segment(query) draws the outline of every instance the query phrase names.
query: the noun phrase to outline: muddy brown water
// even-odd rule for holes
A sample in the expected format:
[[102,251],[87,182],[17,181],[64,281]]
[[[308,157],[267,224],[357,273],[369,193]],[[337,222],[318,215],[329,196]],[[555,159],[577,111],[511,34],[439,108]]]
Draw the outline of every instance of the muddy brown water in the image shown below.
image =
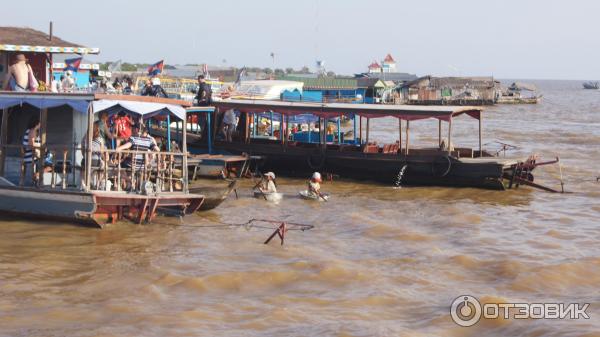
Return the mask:
[[[279,189],[287,195],[278,205],[250,197],[251,182],[244,182],[238,190],[240,199],[230,198],[219,209],[183,220],[166,217],[151,225],[119,224],[102,230],[59,223],[0,218],[0,336],[433,336],[600,336],[600,184],[595,181],[600,172],[600,91],[583,91],[579,82],[535,81],[545,97],[540,105],[500,106],[487,109],[484,121],[484,141],[500,140],[521,147],[510,155],[525,156],[534,152],[545,158],[561,157],[565,186],[573,194],[552,194],[525,188],[504,192],[469,189],[403,187],[399,189],[365,182],[335,181],[322,187],[333,196],[330,202],[310,202],[296,198],[305,181],[279,178]],[[485,320],[470,328],[460,328],[450,320],[449,310],[452,300],[462,294],[470,294],[485,302],[570,302],[590,303],[590,320]],[[276,219],[315,225],[314,230],[289,232],[285,246],[261,244],[271,232],[260,228],[210,226],[222,223],[242,223],[252,218]],[[477,145],[477,121],[463,116],[456,121],[455,145]],[[411,123],[412,144],[427,146],[437,141],[437,122]],[[373,138],[391,142],[397,135],[397,122],[381,119],[373,124]],[[559,169],[555,166],[539,169],[535,178],[558,188]]]

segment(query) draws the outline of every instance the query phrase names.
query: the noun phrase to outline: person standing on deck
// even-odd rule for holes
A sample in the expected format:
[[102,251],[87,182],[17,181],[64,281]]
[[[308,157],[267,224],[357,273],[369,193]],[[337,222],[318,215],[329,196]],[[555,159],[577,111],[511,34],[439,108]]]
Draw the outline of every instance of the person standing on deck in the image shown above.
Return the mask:
[[224,135],[227,142],[232,142],[233,131],[234,132],[235,131],[237,123],[237,118],[233,109],[230,109],[225,112],[223,119],[223,126],[222,130],[223,134]]
[[71,93],[74,91],[75,87],[75,81],[72,76],[72,71],[68,69],[65,73],[65,76],[61,84],[62,91],[67,93]]
[[199,77],[198,75],[198,82],[199,86],[198,91],[196,97],[198,104],[198,106],[209,106],[212,102],[212,91],[211,87],[205,80],[204,75],[200,75]]
[[309,182],[308,183],[308,191],[309,195],[315,197],[315,198],[322,197],[322,193],[320,191],[320,184],[322,181],[321,174],[318,172],[314,172]]
[[32,116],[22,139],[23,153],[23,162],[25,166],[24,177],[23,183],[27,186],[34,183],[38,178],[36,170],[37,168],[33,167],[33,162],[39,160],[41,154],[40,150],[41,144],[39,135],[40,123],[38,116]]
[[17,54],[15,57],[15,63],[9,67],[7,74],[2,87],[5,90],[9,90],[19,92],[35,91],[37,88],[37,80],[36,80],[31,67],[27,62],[27,60],[24,54]]

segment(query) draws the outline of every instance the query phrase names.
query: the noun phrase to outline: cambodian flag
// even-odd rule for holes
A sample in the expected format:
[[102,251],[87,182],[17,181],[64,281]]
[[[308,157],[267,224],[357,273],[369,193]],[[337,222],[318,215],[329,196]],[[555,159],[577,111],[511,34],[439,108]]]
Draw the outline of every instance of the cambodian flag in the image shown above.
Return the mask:
[[65,62],[66,66],[65,69],[67,70],[76,71],[79,69],[82,59],[82,57],[77,57],[79,58],[66,59]]
[[162,60],[148,67],[148,75],[154,76],[159,74],[162,73],[164,65],[164,60]]

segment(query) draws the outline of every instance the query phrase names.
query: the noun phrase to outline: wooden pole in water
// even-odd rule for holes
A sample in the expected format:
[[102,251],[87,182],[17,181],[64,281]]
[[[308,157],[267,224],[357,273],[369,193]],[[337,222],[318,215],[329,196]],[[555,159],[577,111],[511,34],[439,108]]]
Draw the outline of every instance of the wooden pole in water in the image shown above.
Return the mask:
[[479,157],[482,157],[482,111],[480,111],[479,114],[479,120],[478,118],[479,126]]
[[5,172],[5,166],[6,150],[5,146],[7,145],[8,135],[7,136],[8,128],[8,113],[9,111],[7,107],[2,110],[2,119],[0,133],[0,176],[4,176]]
[[409,153],[409,136],[410,120],[407,120],[406,127],[406,150],[405,154],[408,155]]

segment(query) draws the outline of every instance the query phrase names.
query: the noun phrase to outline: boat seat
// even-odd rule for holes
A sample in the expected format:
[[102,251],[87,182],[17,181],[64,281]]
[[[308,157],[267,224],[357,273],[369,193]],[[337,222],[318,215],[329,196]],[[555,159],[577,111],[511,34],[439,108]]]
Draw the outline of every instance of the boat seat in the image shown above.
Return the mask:
[[379,148],[377,144],[378,143],[369,143],[365,145],[363,149],[363,153],[379,153]]

